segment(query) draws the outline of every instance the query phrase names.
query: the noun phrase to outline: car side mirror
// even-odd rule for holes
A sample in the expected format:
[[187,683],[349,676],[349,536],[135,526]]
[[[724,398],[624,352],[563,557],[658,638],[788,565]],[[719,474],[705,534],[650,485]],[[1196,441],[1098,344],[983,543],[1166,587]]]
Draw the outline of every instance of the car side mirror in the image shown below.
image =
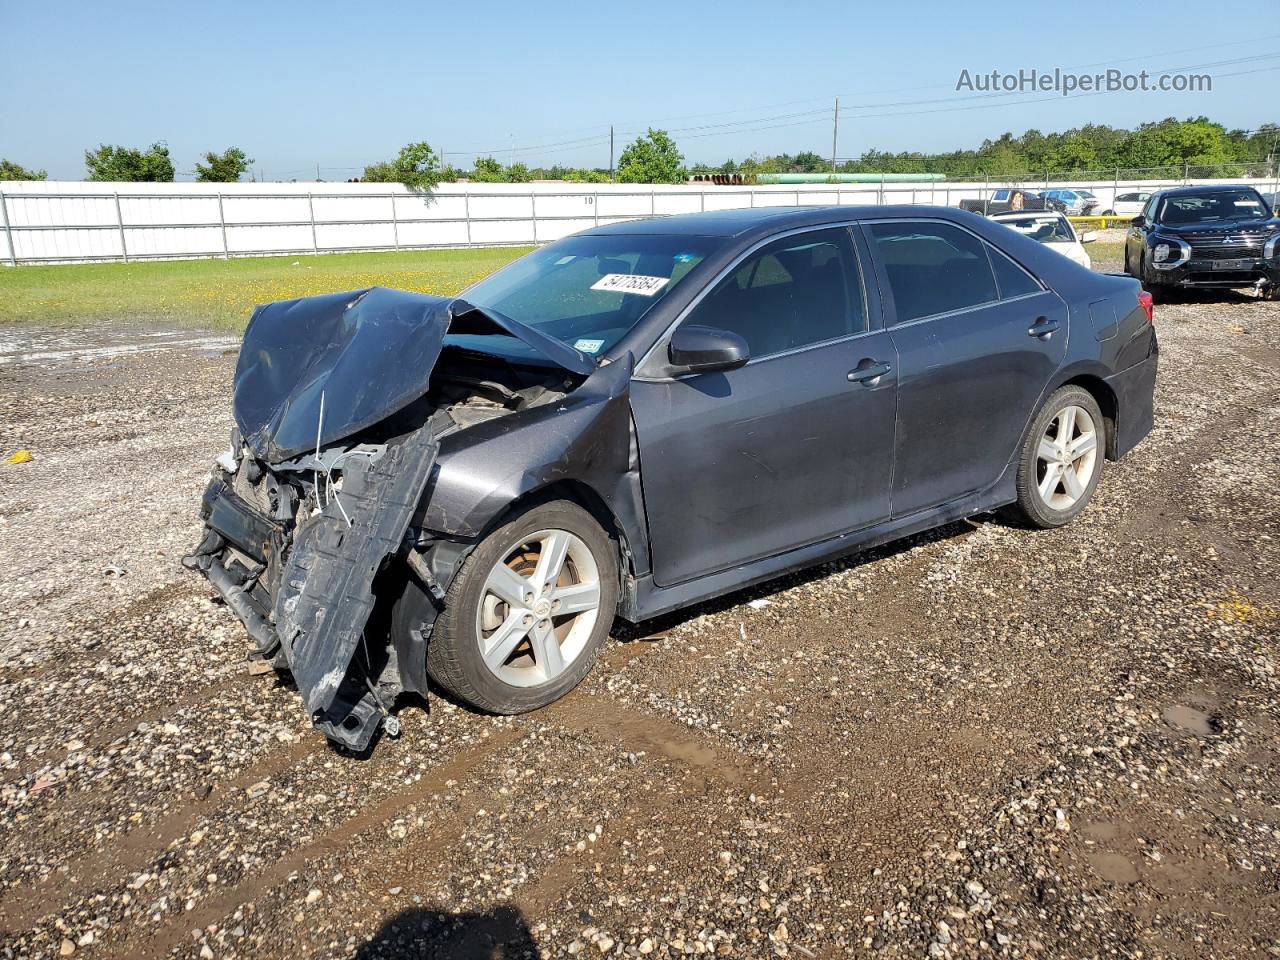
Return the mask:
[[1131,225],[1138,227],[1144,227],[1147,225],[1146,216],[1140,215],[1130,221]]
[[743,365],[750,359],[750,352],[746,341],[738,335],[728,331],[694,325],[678,327],[669,341],[668,354],[671,364],[694,372],[734,369]]
[[1098,239],[1098,235],[1096,231],[1087,231],[1081,235],[1080,239],[1081,243],[1090,243],[1094,242]]

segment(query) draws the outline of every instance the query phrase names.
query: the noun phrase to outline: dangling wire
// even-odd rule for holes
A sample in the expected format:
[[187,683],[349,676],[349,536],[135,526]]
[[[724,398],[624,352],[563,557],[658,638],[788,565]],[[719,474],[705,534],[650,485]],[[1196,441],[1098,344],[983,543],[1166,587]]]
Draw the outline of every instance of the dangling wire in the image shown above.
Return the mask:
[[323,509],[320,502],[320,492],[318,472],[324,412],[325,394],[323,390],[320,397],[315,456],[318,468],[313,469],[313,487],[315,495],[317,513]]

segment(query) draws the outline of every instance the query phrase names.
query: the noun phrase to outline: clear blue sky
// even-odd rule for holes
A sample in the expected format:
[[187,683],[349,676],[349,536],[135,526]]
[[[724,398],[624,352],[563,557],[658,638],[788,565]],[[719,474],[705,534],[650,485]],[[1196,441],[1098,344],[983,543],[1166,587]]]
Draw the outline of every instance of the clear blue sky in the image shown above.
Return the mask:
[[[1220,17],[1208,15],[1203,0],[1134,4],[1086,0],[1072,4],[842,3],[513,3],[227,2],[207,4],[0,1],[0,155],[62,179],[83,178],[83,151],[102,142],[139,146],[166,140],[182,177],[204,151],[241,145],[265,179],[312,178],[319,163],[325,179],[345,179],[367,162],[390,157],[405,142],[424,139],[467,166],[477,150],[534,164],[607,165],[609,123],[619,130],[619,145],[648,125],[685,128],[764,118],[758,123],[674,133],[690,162],[805,149],[831,153],[831,99],[841,96],[840,156],[855,156],[867,148],[935,150],[975,146],[984,138],[1035,127],[1047,132],[1091,121],[1126,126],[1161,117],[1203,115],[1246,129],[1278,117],[1279,29],[1266,4]],[[964,100],[954,87],[961,71],[1078,68],[1103,62],[1128,70],[1188,67],[1237,59],[1197,71],[1217,75],[1210,93],[1120,93],[1061,100],[1047,94]],[[858,107],[933,99],[936,103]]]

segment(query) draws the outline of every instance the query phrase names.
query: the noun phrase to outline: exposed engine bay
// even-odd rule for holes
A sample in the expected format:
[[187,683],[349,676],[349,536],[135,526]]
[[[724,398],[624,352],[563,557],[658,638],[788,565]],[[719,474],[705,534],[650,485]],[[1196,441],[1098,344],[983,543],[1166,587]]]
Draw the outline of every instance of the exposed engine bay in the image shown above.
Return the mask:
[[[236,421],[229,449],[218,457],[200,509],[206,533],[183,565],[203,573],[248,630],[251,657],[291,672],[316,727],[333,741],[357,752],[368,747],[380,725],[399,732],[391,707],[401,692],[427,693],[422,657],[430,624],[423,624],[415,636],[389,638],[386,630],[367,629],[379,598],[379,578],[414,575],[438,603],[445,595],[441,584],[470,548],[464,540],[440,544],[418,525],[442,440],[478,425],[557,402],[573,391],[596,365],[557,341],[548,346],[529,328],[515,329],[461,301],[376,289],[259,307],[249,325],[236,373]],[[523,364],[445,343],[448,332],[516,336],[546,350],[555,364]]]

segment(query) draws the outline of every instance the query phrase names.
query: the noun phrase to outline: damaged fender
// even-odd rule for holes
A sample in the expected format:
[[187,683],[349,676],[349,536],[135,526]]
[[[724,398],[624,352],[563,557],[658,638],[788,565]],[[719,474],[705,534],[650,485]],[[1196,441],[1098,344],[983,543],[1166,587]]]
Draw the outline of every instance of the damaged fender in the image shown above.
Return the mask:
[[[401,678],[418,675],[383,638],[365,637],[375,604],[374,581],[386,564],[401,556],[420,577],[426,569],[412,547],[410,530],[437,465],[438,431],[449,432],[450,418],[425,401],[448,333],[517,337],[561,368],[593,381],[597,363],[577,350],[493,311],[481,310],[461,300],[375,288],[259,306],[246,331],[234,381],[235,430],[230,450],[219,458],[201,505],[206,534],[183,565],[203,572],[247,628],[257,655],[292,673],[315,725],[333,740],[357,751],[367,748],[398,692],[425,686]],[[567,435],[558,447],[568,457],[571,444]]]
[[[593,491],[616,521],[629,560],[638,573],[648,572],[648,552],[639,475],[639,458],[630,414],[629,391],[633,362],[630,356],[599,367],[581,386],[558,402],[479,425],[442,442],[438,471],[430,483],[418,523],[424,530],[469,541],[479,539],[518,499],[557,483],[579,484]],[[436,566],[436,575],[446,583],[453,571]],[[454,551],[457,562],[464,556]]]

